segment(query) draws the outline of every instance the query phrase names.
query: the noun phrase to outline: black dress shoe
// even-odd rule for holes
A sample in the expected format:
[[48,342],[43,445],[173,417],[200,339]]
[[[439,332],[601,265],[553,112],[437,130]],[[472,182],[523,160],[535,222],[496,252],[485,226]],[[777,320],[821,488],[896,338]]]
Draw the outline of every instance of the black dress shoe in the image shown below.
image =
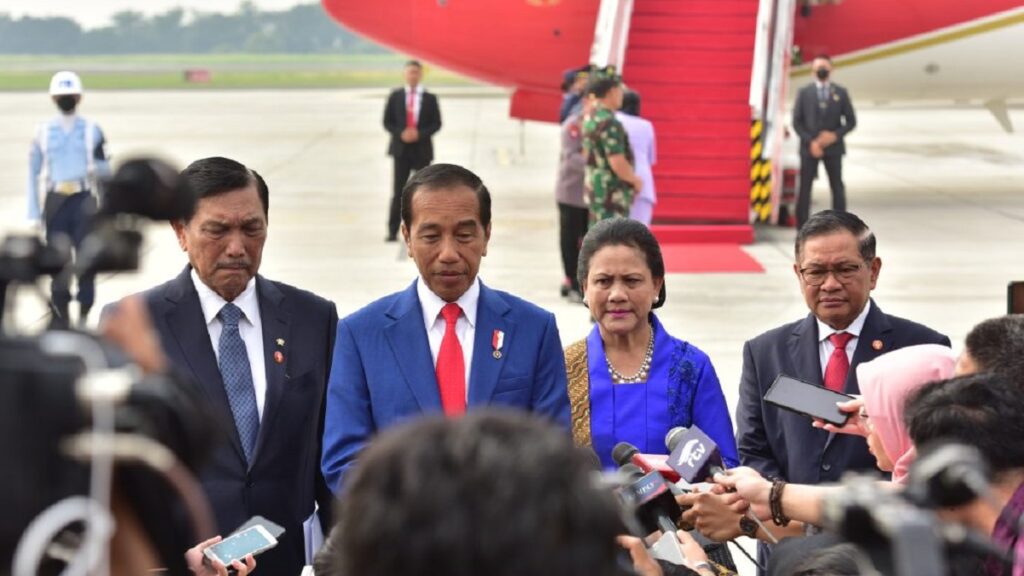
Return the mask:
[[385,237],[385,242],[397,242],[397,235],[389,235]]

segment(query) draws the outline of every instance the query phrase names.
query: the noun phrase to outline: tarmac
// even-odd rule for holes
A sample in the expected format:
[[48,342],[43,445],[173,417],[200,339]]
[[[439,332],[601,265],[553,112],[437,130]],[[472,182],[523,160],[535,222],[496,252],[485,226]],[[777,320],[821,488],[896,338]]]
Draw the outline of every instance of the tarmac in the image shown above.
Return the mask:
[[[270,227],[260,273],[332,299],[343,316],[414,281],[417,269],[399,245],[383,242],[391,184],[391,165],[381,121],[385,89],[350,90],[119,92],[86,92],[80,111],[103,126],[114,161],[154,153],[183,167],[194,159],[215,155],[235,158],[262,173],[270,187]],[[857,109],[859,125],[848,138],[844,171],[850,210],[862,217],[876,233],[882,267],[874,301],[888,313],[920,321],[948,335],[959,351],[965,334],[978,321],[1005,313],[1007,282],[1024,278],[1024,136],[1005,133],[983,108],[920,106],[865,106]],[[586,308],[560,299],[557,289],[561,279],[556,210],[553,194],[559,141],[557,126],[509,119],[509,93],[499,88],[471,88],[439,90],[444,126],[435,139],[436,161],[459,163],[479,173],[493,194],[493,233],[479,276],[490,286],[509,291],[556,313],[563,345],[585,337],[591,326]],[[744,340],[808,314],[792,269],[794,229],[759,225],[756,242],[744,248],[765,267],[765,273],[669,275],[667,304],[657,312],[669,332],[698,346],[710,355],[731,408],[735,408]],[[28,146],[36,124],[56,113],[51,101],[42,93],[0,93],[0,235],[24,229]],[[149,226],[140,271],[99,276],[98,306],[162,282],[176,275],[187,262],[166,223]],[[33,332],[44,326],[42,292],[21,289],[13,306],[14,328]],[[815,185],[814,210],[829,207],[825,174]],[[1010,116],[1018,127],[1024,126],[1024,107],[1012,107]]]

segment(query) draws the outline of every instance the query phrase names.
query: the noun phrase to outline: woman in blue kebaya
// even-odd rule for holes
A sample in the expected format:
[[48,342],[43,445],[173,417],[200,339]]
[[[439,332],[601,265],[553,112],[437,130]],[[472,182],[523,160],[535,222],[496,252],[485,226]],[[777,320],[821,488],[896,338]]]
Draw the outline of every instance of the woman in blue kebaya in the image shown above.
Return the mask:
[[614,467],[611,451],[618,442],[629,442],[643,453],[666,454],[665,433],[675,426],[698,427],[718,444],[727,466],[737,465],[737,452],[729,412],[715,371],[707,355],[695,346],[668,333],[652,310],[665,304],[665,267],[658,242],[644,223],[618,217],[596,223],[583,240],[577,273],[586,303],[595,322],[589,337],[569,346],[565,351],[572,413],[572,431],[577,445],[592,447],[606,468]]

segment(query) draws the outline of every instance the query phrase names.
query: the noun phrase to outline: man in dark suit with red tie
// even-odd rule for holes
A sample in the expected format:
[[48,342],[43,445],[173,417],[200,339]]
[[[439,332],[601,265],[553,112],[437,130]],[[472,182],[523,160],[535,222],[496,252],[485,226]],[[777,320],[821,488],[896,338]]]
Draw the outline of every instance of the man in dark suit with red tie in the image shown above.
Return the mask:
[[832,195],[832,209],[840,211],[846,211],[845,187],[842,178],[842,158],[846,151],[844,137],[856,127],[856,118],[850,97],[846,89],[830,80],[832,65],[829,56],[821,55],[814,59],[812,66],[816,80],[799,91],[793,111],[793,126],[800,138],[801,170],[796,211],[798,229],[807,221],[810,213],[812,183],[817,176],[819,160],[824,163]]
[[411,60],[405,64],[404,72],[405,86],[392,91],[387,102],[382,123],[391,136],[388,153],[393,159],[394,170],[393,191],[390,207],[386,241],[395,243],[401,222],[401,199],[402,189],[412,173],[429,165],[433,159],[432,136],[441,129],[441,117],[436,95],[426,91],[420,82],[422,77],[422,65],[417,60]]
[[894,349],[920,344],[951,345],[947,337],[923,325],[882,312],[870,296],[878,279],[882,260],[876,256],[875,236],[863,221],[852,213],[829,210],[815,213],[799,231],[796,239],[794,271],[810,312],[804,319],[775,328],[745,343],[743,354],[743,364],[736,418],[738,447],[741,463],[757,470],[765,477],[805,484],[837,482],[846,470],[878,470],[863,438],[844,434],[833,434],[813,426],[810,418],[777,408],[761,400],[779,373],[848,394],[860,394],[855,367]]

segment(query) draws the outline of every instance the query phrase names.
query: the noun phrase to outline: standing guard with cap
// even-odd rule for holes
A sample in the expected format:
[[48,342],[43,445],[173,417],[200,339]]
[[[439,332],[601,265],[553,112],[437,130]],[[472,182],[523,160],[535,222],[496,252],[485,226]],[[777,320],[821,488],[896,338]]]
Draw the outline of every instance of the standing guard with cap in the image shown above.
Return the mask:
[[[28,185],[28,219],[34,223],[44,222],[47,243],[52,243],[63,236],[77,251],[86,234],[90,217],[96,211],[97,201],[94,195],[96,177],[109,174],[110,168],[104,149],[105,139],[99,126],[75,113],[81,100],[82,84],[78,75],[69,71],[60,71],[52,77],[49,93],[62,114],[38,126],[31,146]],[[69,327],[70,279],[72,272],[68,269],[54,277],[52,285],[52,314],[51,327]],[[95,299],[94,274],[88,274],[77,277],[77,298],[80,308],[78,323],[83,326]],[[39,188],[41,179],[46,193],[41,212]]]

